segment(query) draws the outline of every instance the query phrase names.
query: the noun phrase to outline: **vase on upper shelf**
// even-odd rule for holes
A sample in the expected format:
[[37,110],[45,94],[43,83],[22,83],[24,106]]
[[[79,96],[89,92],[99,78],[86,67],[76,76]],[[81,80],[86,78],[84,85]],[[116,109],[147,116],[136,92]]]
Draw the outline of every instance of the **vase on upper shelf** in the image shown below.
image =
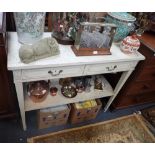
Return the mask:
[[20,43],[27,44],[32,44],[41,39],[43,35],[44,30],[45,18],[46,13],[44,12],[15,12],[14,15],[16,27],[17,34],[18,36],[18,40]]

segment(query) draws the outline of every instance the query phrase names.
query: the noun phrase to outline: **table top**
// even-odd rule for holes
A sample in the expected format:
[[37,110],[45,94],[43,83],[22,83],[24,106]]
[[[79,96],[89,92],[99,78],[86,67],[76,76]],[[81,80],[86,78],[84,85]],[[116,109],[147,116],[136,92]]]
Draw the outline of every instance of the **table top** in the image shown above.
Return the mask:
[[[122,52],[121,51],[118,45],[113,43],[110,51],[111,51],[112,54],[110,55],[94,56],[75,56],[74,52],[72,51],[71,46],[67,45],[60,45],[59,43],[60,53],[60,54],[56,56],[52,56],[47,58],[41,59],[31,63],[27,64],[22,63],[18,55],[19,49],[21,45],[18,41],[17,33],[15,32],[9,32],[8,35],[8,59],[7,64],[8,70],[12,70],[29,69],[41,68],[48,67],[70,66],[79,65],[91,64],[108,63],[116,62],[129,61],[136,61],[143,60],[146,58],[138,52],[134,54],[127,55]],[[49,32],[45,32],[43,36],[44,38],[46,37],[50,37],[51,35],[51,33]]]

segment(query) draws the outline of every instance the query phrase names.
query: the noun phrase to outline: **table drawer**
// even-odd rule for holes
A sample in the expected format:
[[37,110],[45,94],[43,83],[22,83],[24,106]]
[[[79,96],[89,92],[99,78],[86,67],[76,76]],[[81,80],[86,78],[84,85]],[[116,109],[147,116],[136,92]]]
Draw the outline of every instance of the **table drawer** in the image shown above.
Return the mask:
[[79,76],[83,75],[84,67],[85,66],[74,66],[70,67],[71,66],[67,67],[59,67],[49,68],[39,69],[23,70],[22,73],[22,79],[25,80],[40,79],[44,78],[42,79],[52,79],[57,78],[70,77]]
[[136,67],[137,62],[122,62],[120,63],[115,63],[103,64],[87,65],[86,66],[84,74],[87,75],[93,74],[108,73],[123,71],[131,70],[134,69],[135,65]]
[[127,93],[127,95],[134,95],[143,93],[147,93],[153,91],[155,91],[155,85],[154,80],[152,81],[147,81],[143,82],[145,81],[139,82],[137,82],[131,85],[128,90]]
[[152,68],[144,68],[141,72],[137,77],[136,81],[140,81],[151,80],[155,80],[155,67],[150,67]]

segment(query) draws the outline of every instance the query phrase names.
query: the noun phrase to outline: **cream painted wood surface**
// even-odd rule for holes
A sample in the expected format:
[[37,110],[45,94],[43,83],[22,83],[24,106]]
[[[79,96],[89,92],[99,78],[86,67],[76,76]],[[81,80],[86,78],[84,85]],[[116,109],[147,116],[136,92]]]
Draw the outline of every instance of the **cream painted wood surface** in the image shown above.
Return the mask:
[[[13,71],[14,81],[18,98],[23,127],[26,131],[25,111],[35,110],[48,107],[70,103],[81,101],[109,96],[111,96],[104,109],[106,112],[109,107],[132,72],[135,68],[138,62],[146,58],[138,52],[130,55],[126,55],[120,51],[118,44],[113,44],[111,50],[112,55],[102,56],[87,56],[79,57],[75,56],[71,49],[69,45],[59,45],[60,49],[60,55],[47,58],[43,59],[27,64],[22,63],[19,58],[18,53],[19,49],[21,45],[18,41],[17,34],[16,32],[9,32],[8,35],[8,60],[7,65],[9,70]],[[99,74],[112,73],[116,72],[124,72],[121,77],[115,89],[113,91],[107,80],[105,80],[106,85],[106,89],[103,91],[92,91],[89,93],[79,93],[75,98],[71,99],[65,98],[59,91],[57,97],[52,97],[48,95],[47,99],[41,103],[36,104],[32,102],[25,91],[25,82],[41,80],[54,79],[64,78],[67,77],[82,76]],[[44,37],[50,37],[52,33],[44,33]],[[58,86],[58,87],[60,91],[60,87]]]
[[[52,107],[65,104],[79,102],[79,101],[83,101],[91,99],[101,98],[103,97],[112,96],[114,94],[113,90],[111,86],[106,79],[103,79],[103,81],[104,85],[103,90],[94,90],[94,89],[93,85],[90,92],[86,92],[78,93],[76,97],[72,98],[68,98],[64,97],[61,93],[61,87],[58,83],[60,82],[54,82],[54,87],[55,85],[58,89],[58,92],[56,96],[52,96],[51,97],[50,92],[47,97],[43,102],[39,103],[34,103],[29,97],[25,91],[24,96],[25,94],[25,111],[28,111],[40,109],[50,107]],[[26,89],[24,90],[26,91]]]
[[134,70],[128,70],[130,71],[123,72],[123,73],[118,82],[115,89],[114,90],[114,94],[109,100],[104,108],[105,113],[106,112],[111,104],[112,102],[115,98],[119,92],[120,90],[123,86],[126,81],[133,71]]
[[[36,61],[29,64],[25,64],[21,62],[19,57],[18,55],[18,51],[21,45],[18,41],[17,34],[16,32],[10,32],[8,35],[9,42],[8,43],[8,69],[10,70],[27,69],[40,68],[49,67],[68,66],[80,65],[93,64],[110,63],[115,62],[119,62],[134,61],[144,60],[144,56],[137,52],[136,54],[129,55],[125,55],[125,54],[121,52],[119,47],[117,44],[113,44],[111,48],[111,51],[112,55],[102,56],[81,56],[77,57],[72,51],[70,46],[66,45],[59,45],[60,49],[60,55],[46,58],[41,60]],[[51,33],[46,32],[48,33],[44,33],[44,37],[50,37],[51,35]]]
[[60,67],[51,67],[39,69],[34,69],[22,70],[21,74],[22,80],[28,81],[29,80],[34,80],[32,79],[36,80],[41,78],[42,79],[51,79],[68,77],[81,76],[83,75],[84,69],[85,66],[83,65],[79,65],[81,66],[74,66],[74,70],[72,66]]

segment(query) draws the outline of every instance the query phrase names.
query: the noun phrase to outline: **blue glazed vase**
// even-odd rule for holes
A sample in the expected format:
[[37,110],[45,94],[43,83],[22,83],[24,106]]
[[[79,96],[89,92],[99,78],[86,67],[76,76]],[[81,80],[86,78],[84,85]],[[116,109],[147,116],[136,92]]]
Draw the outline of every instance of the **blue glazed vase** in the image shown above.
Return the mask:
[[121,41],[122,40],[132,31],[134,31],[135,26],[134,25],[135,20],[136,22],[136,18],[133,16],[125,12],[109,12],[106,17],[105,20],[106,23],[113,23],[117,26],[116,33],[114,37],[114,41],[117,42]]
[[18,36],[18,40],[20,43],[27,44],[32,44],[37,41],[41,39],[44,31],[45,18],[45,14],[47,13],[41,12],[15,12],[14,15],[16,27],[17,32]]

